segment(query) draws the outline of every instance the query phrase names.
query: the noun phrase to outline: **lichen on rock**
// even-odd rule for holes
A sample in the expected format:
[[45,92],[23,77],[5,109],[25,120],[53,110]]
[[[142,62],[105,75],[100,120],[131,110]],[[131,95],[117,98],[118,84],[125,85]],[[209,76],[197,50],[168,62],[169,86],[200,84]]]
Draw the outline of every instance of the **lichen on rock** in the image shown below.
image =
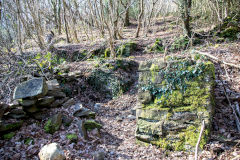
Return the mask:
[[[166,62],[159,60],[152,60],[143,64],[140,64],[139,87],[140,92],[139,97],[139,101],[142,107],[136,110],[137,120],[137,124],[136,137],[140,140],[160,146],[162,148],[174,150],[181,150],[192,151],[197,141],[201,126],[201,121],[204,120],[206,124],[206,128],[201,140],[200,145],[201,149],[206,144],[211,127],[211,121],[214,108],[214,98],[213,93],[215,74],[214,65],[210,62],[198,62],[186,59],[180,59]],[[152,101],[145,103],[141,102],[142,92],[151,92],[152,97]]]

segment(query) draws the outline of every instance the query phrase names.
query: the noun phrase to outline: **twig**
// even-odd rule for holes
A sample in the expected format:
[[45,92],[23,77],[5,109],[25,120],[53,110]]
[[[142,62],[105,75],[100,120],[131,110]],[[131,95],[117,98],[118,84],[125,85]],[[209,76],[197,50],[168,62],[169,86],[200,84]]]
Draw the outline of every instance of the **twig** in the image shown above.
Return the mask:
[[240,111],[238,102],[235,102],[236,110],[237,113],[240,118]]
[[240,69],[240,66],[235,64],[230,63],[223,61],[212,55],[208,53],[199,51],[194,51],[200,54],[208,57],[218,62],[220,62],[226,65]]
[[205,122],[203,119],[201,129],[198,140],[196,145],[195,152],[195,160],[198,160],[198,150],[201,139],[205,126]]

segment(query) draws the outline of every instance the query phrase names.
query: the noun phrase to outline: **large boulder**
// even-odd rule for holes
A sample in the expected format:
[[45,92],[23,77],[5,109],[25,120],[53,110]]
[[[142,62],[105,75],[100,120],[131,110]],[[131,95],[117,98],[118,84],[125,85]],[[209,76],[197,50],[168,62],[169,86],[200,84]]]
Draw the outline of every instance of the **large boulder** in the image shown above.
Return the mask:
[[203,149],[203,145],[207,142],[211,126],[211,121],[214,109],[214,96],[213,92],[215,75],[214,65],[210,62],[197,62],[186,59],[177,59],[166,61],[159,59],[141,63],[138,71],[140,71],[139,80],[139,103],[136,112],[137,121],[136,138],[141,141],[158,145],[162,148],[174,150],[181,150],[192,151],[197,142],[201,127],[201,123],[204,119],[206,125],[205,132],[204,132],[199,146]]
[[13,98],[13,99],[17,99],[34,98],[38,98],[42,97],[46,95],[48,91],[48,87],[44,78],[35,78],[28,81],[22,83],[17,86],[14,91]]
[[38,155],[40,160],[65,160],[66,158],[64,152],[61,148],[59,144],[55,143],[50,143],[52,144],[48,144],[42,147]]

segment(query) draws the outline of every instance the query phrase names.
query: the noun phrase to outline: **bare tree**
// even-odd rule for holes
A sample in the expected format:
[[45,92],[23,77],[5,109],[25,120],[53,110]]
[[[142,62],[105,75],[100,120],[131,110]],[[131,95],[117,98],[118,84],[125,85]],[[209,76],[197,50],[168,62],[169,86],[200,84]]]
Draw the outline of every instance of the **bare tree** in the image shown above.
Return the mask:
[[142,23],[142,19],[144,12],[144,6],[143,2],[145,2],[143,0],[139,0],[139,10],[140,12],[138,16],[138,26],[136,30],[135,38],[139,37],[139,33],[141,28]]

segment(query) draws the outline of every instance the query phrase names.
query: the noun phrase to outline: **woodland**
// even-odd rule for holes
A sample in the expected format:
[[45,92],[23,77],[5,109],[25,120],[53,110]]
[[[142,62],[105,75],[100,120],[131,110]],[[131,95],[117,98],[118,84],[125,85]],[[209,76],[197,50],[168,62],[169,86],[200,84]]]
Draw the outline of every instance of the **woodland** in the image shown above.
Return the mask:
[[119,159],[165,160],[169,159],[190,160],[240,160],[240,6],[240,0],[0,0],[0,160],[20,160],[37,159],[44,160]]

